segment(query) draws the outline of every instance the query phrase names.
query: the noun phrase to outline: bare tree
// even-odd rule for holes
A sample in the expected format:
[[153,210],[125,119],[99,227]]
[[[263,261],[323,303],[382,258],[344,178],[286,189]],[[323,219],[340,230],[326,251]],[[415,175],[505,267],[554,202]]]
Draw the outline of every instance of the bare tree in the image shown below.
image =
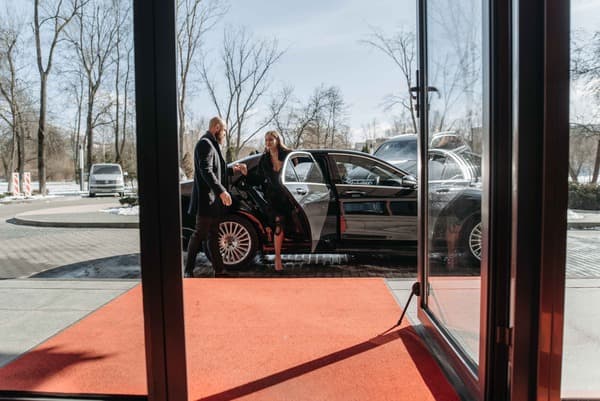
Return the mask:
[[[273,114],[265,118],[252,129],[247,131],[246,126],[248,122],[255,114],[260,101],[267,95],[271,85],[269,74],[274,66],[284,53],[279,49],[277,40],[254,40],[250,34],[244,29],[225,31],[221,57],[223,76],[225,87],[222,96],[218,92],[217,81],[209,77],[209,67],[203,63],[201,74],[217,113],[225,119],[229,128],[227,135],[227,148],[226,157],[228,161],[235,159],[243,146],[259,132],[272,123],[275,118]],[[287,102],[287,97],[283,97],[279,109]]]
[[398,105],[408,112],[412,124],[413,132],[417,132],[418,126],[418,120],[416,116],[415,100],[410,90],[413,85],[414,72],[416,69],[416,40],[414,32],[401,27],[395,34],[388,35],[376,29],[372,29],[370,36],[362,42],[375,48],[381,51],[390,58],[399,69],[401,73],[403,84],[403,90],[398,94],[391,94],[386,96],[385,101],[385,109],[390,110]]
[[74,71],[72,80],[67,82],[66,86],[64,89],[66,93],[69,93],[69,101],[75,100],[75,111],[70,129],[70,146],[72,155],[73,171],[76,176],[79,170],[80,162],[80,147],[86,146],[84,142],[85,138],[81,136],[81,124],[83,109],[83,105],[85,98],[86,79],[84,74],[80,71]]
[[[76,14],[88,0],[71,0],[68,2],[61,0],[54,0],[42,1],[42,5],[40,5],[40,0],[34,0],[34,33],[36,48],[36,58],[38,70],[40,77],[40,88],[38,134],[38,168],[39,190],[41,194],[46,194],[45,142],[46,130],[47,102],[47,90],[48,82],[51,71],[54,54],[61,39],[65,28],[72,21]],[[42,36],[49,39],[46,48],[42,48]],[[48,52],[44,61],[44,52]],[[46,31],[46,36],[42,33]]]
[[[314,128],[323,114],[326,103],[325,94],[327,93],[322,85],[314,90],[312,94],[304,105],[299,99],[294,99],[287,102],[285,108],[281,109],[277,113],[277,108],[282,102],[275,102],[271,107],[271,114],[274,115],[274,123],[276,128],[282,135],[286,143],[293,148],[298,148],[303,146],[307,137],[315,132]],[[288,92],[291,94],[291,87]]]
[[[577,182],[578,168],[579,162],[589,156],[589,149],[595,147],[596,150],[593,155],[591,183],[596,183],[600,174],[600,114],[597,110],[600,99],[600,30],[593,33],[582,31],[577,31],[572,34],[571,49],[571,73],[573,81],[570,89],[583,88],[587,99],[589,99],[588,110],[582,113],[572,110],[571,117],[570,175],[573,180]],[[580,156],[577,152],[581,152]]]
[[325,114],[325,130],[324,147],[330,146],[332,149],[339,141],[343,142],[343,133],[348,131],[348,129],[345,125],[347,114],[347,106],[343,98],[340,88],[335,86],[330,86],[325,93],[326,101]]
[[177,0],[177,31],[176,35],[177,47],[178,87],[179,145],[179,157],[183,161],[184,153],[184,141],[186,130],[187,95],[189,90],[193,87],[194,81],[191,76],[193,66],[198,64],[198,58],[203,42],[203,38],[207,31],[213,28],[218,19],[226,13],[227,7],[222,0]]
[[120,27],[115,24],[110,5],[104,0],[87,3],[84,7],[80,7],[75,14],[75,23],[69,33],[69,39],[76,54],[86,79],[86,128],[87,156],[86,165],[88,172],[94,160],[94,129],[98,126],[111,123],[104,118],[110,115],[109,111],[112,106],[111,102],[106,101],[98,107],[97,103],[100,88],[104,77],[114,60],[110,57],[114,50],[118,31]]
[[[15,164],[20,176],[20,191],[23,191],[23,181],[26,159],[26,150],[25,141],[29,134],[29,125],[28,116],[32,107],[29,91],[29,83],[24,79],[22,53],[24,45],[22,35],[24,23],[18,16],[7,10],[7,14],[1,16],[0,37],[0,106],[4,103],[6,107],[0,107],[0,119],[4,121],[9,128],[11,135],[9,150],[6,154],[7,158],[6,165],[7,173],[15,171]],[[9,180],[9,191],[12,191],[12,180]]]
[[112,0],[111,8],[113,12],[114,23],[116,27],[112,60],[114,68],[114,115],[112,119],[113,123],[114,141],[114,160],[117,164],[122,162],[122,155],[126,140],[126,129],[127,125],[130,89],[133,51],[132,22],[131,6],[129,2],[124,2],[117,0]]

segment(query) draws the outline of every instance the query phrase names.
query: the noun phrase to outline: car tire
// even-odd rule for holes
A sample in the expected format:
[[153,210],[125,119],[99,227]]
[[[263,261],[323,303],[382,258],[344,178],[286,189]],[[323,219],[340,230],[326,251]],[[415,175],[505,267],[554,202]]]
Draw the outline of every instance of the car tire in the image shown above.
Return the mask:
[[461,228],[461,247],[463,248],[466,261],[469,266],[479,266],[481,260],[482,244],[482,232],[481,228],[482,226],[481,217],[478,215],[474,215],[467,219],[466,219]]
[[[255,261],[258,248],[258,236],[255,228],[251,222],[245,218],[237,215],[229,215],[220,221],[218,238],[209,238],[209,241],[218,241],[225,268],[234,270],[246,268]],[[210,252],[207,252],[207,258],[211,259]]]
[[95,193],[91,192],[90,191],[89,196],[91,198],[96,196],[96,194]]

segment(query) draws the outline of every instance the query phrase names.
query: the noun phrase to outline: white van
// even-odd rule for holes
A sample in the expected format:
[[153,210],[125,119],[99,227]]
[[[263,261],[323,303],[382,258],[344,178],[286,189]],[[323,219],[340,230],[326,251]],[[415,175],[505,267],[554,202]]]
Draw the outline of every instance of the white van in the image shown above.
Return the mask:
[[116,193],[123,197],[124,193],[124,179],[122,169],[119,164],[105,163],[93,164],[91,167],[89,177],[89,196],[93,198],[96,194],[103,193]]

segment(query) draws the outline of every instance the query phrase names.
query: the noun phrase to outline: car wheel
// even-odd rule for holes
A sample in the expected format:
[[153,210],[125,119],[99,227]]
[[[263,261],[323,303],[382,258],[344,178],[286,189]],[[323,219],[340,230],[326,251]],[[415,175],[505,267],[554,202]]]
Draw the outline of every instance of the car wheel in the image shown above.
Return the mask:
[[94,197],[97,195],[94,193],[90,192],[89,195],[89,197]]
[[461,230],[461,235],[463,248],[465,251],[468,262],[478,265],[481,261],[482,243],[482,224],[480,216],[473,216],[465,221]]
[[218,244],[225,268],[236,269],[243,268],[247,266],[255,260],[258,247],[258,237],[255,229],[251,222],[241,216],[231,215],[224,218],[220,224],[217,238],[210,238],[209,241],[218,241]]

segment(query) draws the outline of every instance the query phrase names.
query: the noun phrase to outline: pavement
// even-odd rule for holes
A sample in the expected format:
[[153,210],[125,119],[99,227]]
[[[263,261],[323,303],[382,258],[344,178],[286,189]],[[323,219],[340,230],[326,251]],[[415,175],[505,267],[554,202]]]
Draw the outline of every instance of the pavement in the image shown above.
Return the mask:
[[[102,278],[91,280],[79,279],[94,277],[95,265],[88,262],[84,270],[80,264],[69,264],[33,278],[0,280],[0,367],[8,363],[104,305],[139,283],[139,254],[129,254],[110,259],[115,269],[122,271],[123,267],[130,272],[118,280]],[[600,360],[600,310],[589,306],[600,303],[600,275],[595,278],[567,279],[563,365],[563,398],[600,398],[600,374],[595,361]],[[435,311],[451,333],[462,343],[473,358],[477,359],[479,331],[478,320],[472,317],[479,316],[479,277],[461,277],[452,282],[440,280],[434,288]],[[41,209],[17,214],[9,221],[16,224],[43,227],[133,228],[138,227],[138,215],[114,214],[115,201],[106,204],[78,205]],[[592,231],[600,228],[600,213],[577,211],[570,211],[568,215],[568,225],[570,229]],[[404,306],[414,277],[387,278],[388,287],[400,306]],[[413,301],[407,316],[413,324],[418,324],[416,313],[416,301]],[[99,266],[106,267],[99,258]]]
[[137,214],[119,213],[117,212],[126,212],[132,208],[128,206],[116,208],[113,201],[113,203],[71,206],[36,210],[17,214],[11,221],[16,224],[44,227],[94,228],[139,228],[139,219]]

